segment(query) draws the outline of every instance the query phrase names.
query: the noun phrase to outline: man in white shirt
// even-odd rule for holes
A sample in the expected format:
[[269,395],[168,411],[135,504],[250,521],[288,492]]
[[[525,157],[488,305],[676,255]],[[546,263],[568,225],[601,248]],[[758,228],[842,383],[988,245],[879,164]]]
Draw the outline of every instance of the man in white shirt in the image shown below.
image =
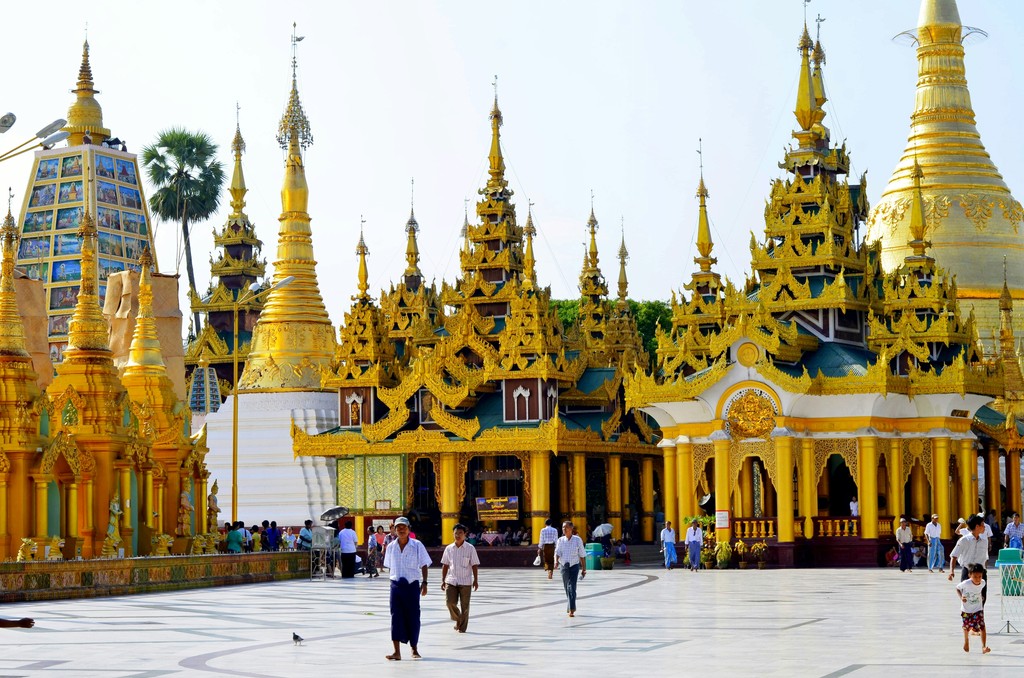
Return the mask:
[[356,556],[356,548],[358,536],[354,530],[352,521],[346,521],[345,526],[338,534],[338,539],[340,551],[342,578],[354,578],[355,574]]
[[698,571],[701,563],[701,551],[703,543],[703,532],[697,520],[693,520],[690,526],[685,533],[684,546],[688,549],[690,566],[690,570],[695,572]]
[[675,531],[672,527],[671,521],[667,521],[660,535],[661,549],[664,555],[664,560],[666,569],[672,569],[672,567],[677,561],[677,555],[675,546],[676,540],[676,536]]
[[554,552],[555,544],[558,539],[558,531],[553,526],[550,518],[545,521],[545,527],[541,529],[538,547],[538,555],[541,556],[543,565],[549,579],[553,579],[554,565]]
[[930,522],[926,525],[924,530],[928,543],[928,571],[931,572],[935,571],[942,572],[944,563],[944,550],[941,541],[941,527],[938,514],[932,514]]
[[859,504],[856,496],[853,496],[849,504],[850,506],[850,513],[851,517],[859,517]]
[[900,570],[904,572],[912,572],[913,562],[912,542],[913,538],[912,531],[906,518],[901,517],[899,523],[899,527],[896,531],[895,536],[899,548],[900,560]]
[[400,643],[410,643],[413,659],[419,659],[418,644],[420,629],[420,606],[419,597],[427,595],[427,577],[431,559],[422,543],[410,537],[410,521],[402,515],[394,521],[397,539],[389,544],[385,553],[384,566],[389,569],[390,591],[391,631],[394,653],[386,656],[388,660],[401,660]]
[[586,553],[582,539],[574,533],[574,524],[566,520],[563,524],[563,536],[557,540],[554,551],[554,566],[560,569],[568,603],[567,610],[569,617],[574,617],[576,608],[576,596],[577,578],[584,578],[586,573]]
[[454,543],[447,546],[442,556],[441,590],[446,592],[446,603],[456,631],[463,633],[467,631],[471,592],[478,590],[478,567],[480,563],[475,547],[465,541],[467,531],[465,525],[457,524],[454,528]]

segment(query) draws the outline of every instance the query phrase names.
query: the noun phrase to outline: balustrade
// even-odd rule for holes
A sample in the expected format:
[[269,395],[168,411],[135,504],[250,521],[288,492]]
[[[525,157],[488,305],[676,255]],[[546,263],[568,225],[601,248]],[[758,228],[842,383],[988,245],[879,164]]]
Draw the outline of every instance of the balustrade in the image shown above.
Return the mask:
[[776,522],[774,518],[756,519],[733,519],[732,525],[735,539],[774,539],[776,536]]
[[894,535],[893,526],[893,516],[879,516],[878,521],[878,537],[890,537]]
[[858,537],[860,533],[860,517],[816,517],[813,519],[814,525],[814,533],[815,537],[831,538],[838,537]]

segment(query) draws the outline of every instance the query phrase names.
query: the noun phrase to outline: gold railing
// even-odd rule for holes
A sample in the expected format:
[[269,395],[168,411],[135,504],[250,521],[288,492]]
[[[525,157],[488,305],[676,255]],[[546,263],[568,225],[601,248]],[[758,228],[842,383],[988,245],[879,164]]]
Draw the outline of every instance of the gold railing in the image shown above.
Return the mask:
[[751,519],[742,518],[738,519],[733,519],[733,528],[734,538],[739,539],[774,539],[776,536],[776,523],[774,518]]
[[813,519],[814,525],[814,533],[815,537],[855,537],[859,536],[860,530],[860,519],[853,517],[816,517]]
[[801,516],[794,519],[794,538],[801,538],[805,536],[804,532],[805,524],[805,518]]
[[894,535],[893,524],[893,516],[880,516],[878,519],[878,537],[890,537]]

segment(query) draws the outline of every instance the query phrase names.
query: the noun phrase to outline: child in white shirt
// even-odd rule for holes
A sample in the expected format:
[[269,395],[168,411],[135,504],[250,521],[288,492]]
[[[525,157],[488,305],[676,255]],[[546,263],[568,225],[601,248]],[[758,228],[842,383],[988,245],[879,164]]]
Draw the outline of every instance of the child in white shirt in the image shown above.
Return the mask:
[[961,601],[961,612],[964,641],[963,650],[969,653],[969,636],[972,631],[981,633],[982,652],[987,654],[991,651],[987,644],[987,635],[985,626],[982,593],[986,583],[983,579],[984,569],[982,565],[975,563],[969,567],[969,578],[962,581],[957,587],[957,594]]

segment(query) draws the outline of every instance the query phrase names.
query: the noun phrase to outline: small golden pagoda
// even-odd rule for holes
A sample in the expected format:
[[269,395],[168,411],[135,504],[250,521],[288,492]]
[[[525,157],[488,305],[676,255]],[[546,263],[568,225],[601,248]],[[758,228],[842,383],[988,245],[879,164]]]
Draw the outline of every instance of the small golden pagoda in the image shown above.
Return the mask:
[[[234,168],[229,188],[231,212],[222,228],[214,231],[214,244],[220,250],[216,261],[211,259],[211,285],[202,298],[191,289],[189,295],[193,312],[201,314],[206,321],[186,350],[185,364],[188,371],[190,408],[197,412],[216,411],[223,397],[227,396],[233,387],[233,304],[249,293],[249,286],[265,277],[266,261],[259,258],[263,244],[244,209],[247,190],[242,165],[245,143],[240,130],[240,125],[236,125],[236,132],[231,145],[234,158]],[[251,335],[264,304],[262,298],[251,295],[239,307],[239,366],[243,369],[250,344]],[[205,357],[207,365],[197,371]],[[208,403],[206,394],[212,394]]]
[[959,298],[965,310],[973,308],[983,337],[998,331],[1001,281],[993,259],[1008,251],[1007,277],[1012,298],[1018,303],[1024,295],[1024,258],[1016,255],[1024,209],[1012,195],[981,140],[966,78],[964,38],[976,30],[962,25],[956,0],[922,0],[916,34],[918,74],[915,104],[907,146],[869,220],[867,238],[883,241],[882,263],[886,270],[896,269],[910,252],[912,207],[915,196],[915,166],[919,164],[925,174],[920,187],[927,236],[937,263],[957,277]]

